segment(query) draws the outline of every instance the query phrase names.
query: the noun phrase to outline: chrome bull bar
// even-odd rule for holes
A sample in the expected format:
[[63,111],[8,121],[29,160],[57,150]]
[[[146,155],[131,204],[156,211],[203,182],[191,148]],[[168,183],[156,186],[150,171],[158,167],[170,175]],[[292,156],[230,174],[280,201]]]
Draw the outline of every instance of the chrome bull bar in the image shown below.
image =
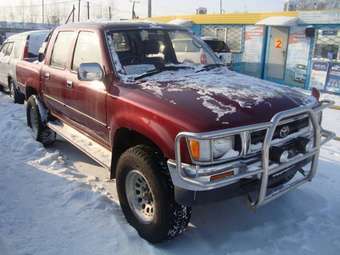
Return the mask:
[[[253,208],[257,208],[281,196],[291,190],[307,182],[312,180],[316,173],[320,149],[321,146],[335,137],[334,133],[321,128],[317,115],[318,113],[334,104],[333,101],[326,100],[320,102],[319,106],[315,108],[304,106],[277,113],[269,122],[217,131],[212,132],[200,133],[182,132],[177,135],[175,142],[175,160],[168,160],[168,166],[172,180],[175,186],[185,189],[195,191],[203,191],[217,189],[234,183],[244,178],[260,177],[260,186],[257,197],[253,200],[249,195],[249,200],[250,204]],[[233,135],[240,135],[242,146],[242,154],[245,151],[243,147],[247,145],[246,141],[247,135],[243,135],[257,130],[266,130],[266,134],[264,140],[261,152],[260,165],[256,168],[238,173],[237,175],[226,178],[216,182],[209,182],[187,175],[184,169],[190,169],[197,170],[202,168],[210,170],[229,169],[243,165],[247,165],[247,160],[242,159],[215,165],[195,165],[186,164],[181,162],[181,140],[190,138],[197,139],[216,139]],[[298,155],[292,158],[288,162],[277,165],[270,165],[270,159],[269,157],[274,135],[276,129],[283,121],[295,116],[306,114],[310,118],[312,128],[313,146],[309,151],[302,155]],[[268,181],[270,176],[306,160],[311,158],[311,167],[307,174],[302,178],[287,184],[280,188],[268,194]]]

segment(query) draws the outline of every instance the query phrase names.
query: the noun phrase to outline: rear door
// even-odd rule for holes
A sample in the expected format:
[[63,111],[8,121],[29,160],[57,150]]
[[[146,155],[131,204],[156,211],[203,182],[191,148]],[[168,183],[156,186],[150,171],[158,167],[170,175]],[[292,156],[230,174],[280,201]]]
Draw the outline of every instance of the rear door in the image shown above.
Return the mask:
[[73,55],[73,60],[71,64],[71,74],[68,78],[67,82],[68,84],[68,88],[67,92],[69,95],[67,103],[70,108],[73,112],[72,117],[77,123],[81,124],[86,131],[94,135],[100,140],[105,143],[108,139],[108,133],[106,115],[106,88],[104,82],[100,81],[79,81],[77,73],[80,64],[85,63],[99,63],[103,68],[103,59],[99,37],[97,33],[92,31],[80,31],[76,43]]
[[67,76],[69,72],[68,68],[71,57],[73,47],[76,34],[74,31],[59,31],[53,45],[52,51],[49,59],[49,63],[45,64],[42,69],[42,77],[44,84],[43,88],[43,92],[45,99],[46,103],[50,106],[52,110],[63,116],[64,115],[71,117],[72,112],[66,107],[66,102],[70,99],[70,95],[69,90],[67,87]]

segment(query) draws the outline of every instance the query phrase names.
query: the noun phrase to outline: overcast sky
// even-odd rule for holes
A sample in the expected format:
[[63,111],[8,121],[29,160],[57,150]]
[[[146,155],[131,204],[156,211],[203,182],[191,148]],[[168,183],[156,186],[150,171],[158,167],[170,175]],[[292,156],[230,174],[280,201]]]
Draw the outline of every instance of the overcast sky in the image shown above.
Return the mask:
[[[218,13],[220,0],[152,0],[153,14],[155,16],[172,15],[189,14],[193,14],[198,7],[205,7],[208,9],[208,13]],[[285,0],[223,0],[223,9],[227,12],[252,12],[256,11],[260,12],[271,11],[282,11]],[[82,14],[85,15],[87,1],[89,1],[90,6],[93,11],[97,8],[103,8],[105,12],[108,10],[108,6],[112,6],[113,14],[114,18],[131,18],[131,13],[132,1],[130,0],[81,0]],[[41,15],[41,8],[42,0],[0,0],[0,12],[4,13],[9,12],[14,5],[16,10],[13,14],[16,17],[21,17],[24,10],[26,13],[30,8],[37,15]],[[78,8],[78,0],[44,0],[45,6],[45,15],[46,15],[57,8],[63,10],[68,14],[72,8],[73,3]],[[137,0],[136,9],[137,16],[144,17],[147,15],[147,4],[148,0]]]
[[[153,0],[153,15],[164,15],[187,14],[191,14],[195,12],[196,8],[200,7],[204,7],[208,8],[208,13],[214,13],[219,12],[219,0]],[[283,10],[283,5],[286,0],[223,0],[223,9],[227,12],[241,12],[246,11],[250,12],[255,11],[279,11]],[[115,8],[128,14],[131,7],[131,3],[127,0],[114,0],[115,4]],[[140,3],[136,5],[137,15],[141,16],[145,16],[147,13],[147,0],[139,0]]]

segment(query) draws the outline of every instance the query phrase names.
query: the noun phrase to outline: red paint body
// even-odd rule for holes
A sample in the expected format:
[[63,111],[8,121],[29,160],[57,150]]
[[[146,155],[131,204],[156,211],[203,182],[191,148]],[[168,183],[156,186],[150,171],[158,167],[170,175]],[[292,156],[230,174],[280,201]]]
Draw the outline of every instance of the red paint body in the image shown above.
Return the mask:
[[[269,121],[277,112],[296,107],[301,103],[296,95],[293,101],[285,94],[273,100],[269,99],[251,108],[244,108],[222,95],[216,95],[217,99],[222,102],[233,105],[237,111],[216,121],[216,115],[206,108],[197,99],[197,91],[189,90],[178,92],[164,90],[163,97],[159,97],[133,84],[123,84],[118,78],[112,65],[105,39],[105,30],[118,27],[122,30],[135,28],[150,25],[142,24],[119,25],[113,23],[104,25],[89,24],[68,25],[57,28],[51,36],[45,57],[44,63],[38,64],[21,61],[17,64],[17,80],[21,89],[28,97],[33,89],[43,101],[53,115],[71,125],[108,148],[112,148],[117,130],[121,128],[128,128],[146,137],[159,147],[166,158],[174,159],[174,143],[176,135],[181,131],[202,132],[229,128]],[[53,46],[59,31],[91,31],[96,33],[100,41],[102,56],[102,64],[105,74],[105,79],[94,86],[94,82],[79,81],[76,73],[70,70],[74,47],[76,43],[76,37],[69,51],[67,68],[62,70],[49,66]],[[67,80],[73,81],[73,88],[69,89],[66,85]],[[188,156],[183,154],[184,161],[189,161]],[[46,73],[50,73],[49,79],[44,78]],[[174,100],[177,104],[171,104],[169,100]]]

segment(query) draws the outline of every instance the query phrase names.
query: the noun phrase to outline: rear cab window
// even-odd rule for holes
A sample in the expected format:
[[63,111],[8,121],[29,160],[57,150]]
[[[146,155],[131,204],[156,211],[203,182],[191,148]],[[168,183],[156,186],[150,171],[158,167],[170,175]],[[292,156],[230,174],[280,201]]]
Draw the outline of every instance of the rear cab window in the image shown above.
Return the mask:
[[72,47],[73,47],[73,43],[75,32],[71,31],[62,31],[60,32],[59,32],[53,46],[52,55],[51,54],[50,65],[53,67],[61,69],[65,69],[67,66],[70,54],[69,54]]
[[36,59],[38,58],[39,50],[43,43],[45,41],[49,34],[49,31],[38,31],[40,32],[35,32],[31,33],[28,37],[28,57],[31,59]]

